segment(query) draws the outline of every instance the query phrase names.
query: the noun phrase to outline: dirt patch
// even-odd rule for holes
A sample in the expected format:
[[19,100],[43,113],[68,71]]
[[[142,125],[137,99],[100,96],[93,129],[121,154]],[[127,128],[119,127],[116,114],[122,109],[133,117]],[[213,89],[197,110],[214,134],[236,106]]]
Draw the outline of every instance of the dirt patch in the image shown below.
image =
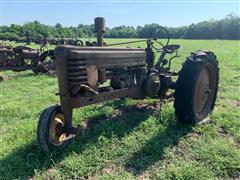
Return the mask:
[[153,104],[149,104],[141,103],[134,106],[133,105],[131,109],[134,110],[151,110],[156,111],[160,110],[162,106],[162,102],[154,102]]
[[185,137],[187,139],[191,139],[191,140],[200,138],[201,135],[203,135],[199,132],[192,132],[188,133]]
[[99,175],[103,175],[110,174],[116,172],[117,172],[117,168],[116,165],[112,164],[108,166],[103,168],[98,172],[97,172],[92,175],[85,178],[85,179],[92,180],[96,180]]
[[13,79],[13,76],[9,75],[2,75],[4,76],[0,76],[0,82],[3,81],[9,80]]
[[109,174],[116,171],[116,167],[113,163],[112,165],[105,167],[103,169],[102,168],[100,172],[102,173],[100,174]]
[[137,111],[147,111],[147,113],[154,113],[162,110],[161,109],[161,108],[164,103],[170,101],[171,97],[164,102],[165,101],[157,101],[153,103],[144,103],[143,101],[131,106],[121,106],[117,108],[119,109],[113,110],[115,111],[110,114],[103,114],[103,115],[92,118],[85,119],[85,120],[80,123],[77,127],[77,137],[81,137],[88,131],[86,130],[104,121],[114,121],[118,119],[118,117],[133,111],[139,112]]
[[238,148],[240,148],[240,141],[236,140],[236,138],[230,133],[228,131],[225,127],[222,126],[221,125],[218,129],[219,136],[226,139],[231,139]]
[[144,111],[146,110],[152,112],[159,111],[161,108],[163,103],[161,102],[155,102],[151,104],[143,103],[139,103],[135,105],[131,106],[122,106],[117,109],[112,113],[108,115],[104,115],[106,114],[96,117],[87,119],[80,124],[80,128],[81,127],[84,129],[89,128],[101,122],[102,121],[114,121],[118,117],[129,112],[134,111]]
[[140,180],[146,180],[153,179],[149,176],[151,175],[147,172],[145,172],[143,173],[136,177],[138,178],[135,179]]
[[218,129],[218,133],[219,133],[224,136],[229,135],[229,134],[226,128],[222,126],[221,125]]
[[239,108],[240,106],[240,100],[226,99],[225,100],[226,102],[231,105]]

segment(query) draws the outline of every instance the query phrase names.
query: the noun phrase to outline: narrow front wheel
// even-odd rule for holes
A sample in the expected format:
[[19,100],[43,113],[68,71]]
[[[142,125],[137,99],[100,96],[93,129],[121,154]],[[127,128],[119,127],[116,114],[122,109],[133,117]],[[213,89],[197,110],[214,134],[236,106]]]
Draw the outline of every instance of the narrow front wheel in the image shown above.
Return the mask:
[[49,152],[54,150],[55,149],[62,149],[69,145],[70,141],[71,140],[65,140],[67,135],[67,134],[63,132],[63,130],[65,126],[65,120],[63,112],[61,110],[61,106],[57,105],[55,105],[47,108],[42,112],[38,123],[37,134],[37,138],[38,142],[43,149],[44,151]]

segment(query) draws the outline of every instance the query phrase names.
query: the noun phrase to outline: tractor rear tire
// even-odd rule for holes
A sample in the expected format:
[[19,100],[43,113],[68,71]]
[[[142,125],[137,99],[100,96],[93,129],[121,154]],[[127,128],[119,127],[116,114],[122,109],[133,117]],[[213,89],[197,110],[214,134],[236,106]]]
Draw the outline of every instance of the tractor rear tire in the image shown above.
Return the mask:
[[186,60],[182,66],[179,76],[176,82],[174,97],[175,97],[174,103],[175,113],[177,120],[180,124],[194,125],[200,122],[205,119],[208,115],[214,108],[217,95],[219,79],[219,71],[217,58],[213,52],[203,51],[196,51],[191,54]]
[[65,126],[64,115],[61,110],[61,106],[57,105],[55,105],[47,108],[42,112],[38,123],[37,134],[37,138],[38,142],[42,148],[45,152],[50,152],[54,150],[59,150],[63,149],[69,145],[70,141],[70,140],[65,141],[61,141],[61,137],[65,135],[66,134],[59,133],[59,129],[60,129]]

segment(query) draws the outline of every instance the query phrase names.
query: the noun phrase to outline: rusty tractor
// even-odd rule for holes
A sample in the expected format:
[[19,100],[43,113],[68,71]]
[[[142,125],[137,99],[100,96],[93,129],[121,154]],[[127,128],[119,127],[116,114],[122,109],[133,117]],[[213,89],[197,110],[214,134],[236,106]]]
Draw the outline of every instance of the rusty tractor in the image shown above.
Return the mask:
[[31,70],[35,73],[54,73],[55,68],[54,59],[55,59],[53,50],[49,50],[42,52],[40,52],[34,49],[28,47],[22,46],[13,47],[9,46],[0,46],[0,70],[4,70],[21,71]]
[[[161,42],[155,37],[151,37],[145,40],[127,42],[126,44],[146,41],[146,49],[136,48],[128,48],[112,47],[125,43],[114,44],[103,47],[103,34],[105,31],[105,20],[102,18],[95,18],[95,30],[97,34],[97,47],[58,46],[54,51],[56,58],[56,69],[59,87],[59,91],[57,94],[60,98],[60,105],[55,105],[48,107],[42,111],[38,124],[37,137],[39,143],[43,149],[48,152],[66,147],[75,136],[80,136],[82,131],[72,125],[72,115],[73,109],[118,98],[128,97],[138,99],[142,99],[147,97],[163,99],[169,89],[174,90],[174,105],[177,121],[181,124],[194,125],[205,119],[215,106],[215,101],[217,96],[219,77],[218,60],[213,52],[200,50],[192,53],[183,64],[180,72],[173,72],[171,69],[171,62],[177,56],[180,45],[174,44],[169,45],[169,34],[166,43]],[[166,29],[162,27],[157,27],[160,33],[164,31],[168,34]],[[155,60],[156,53],[160,53],[160,57]],[[100,86],[108,80],[107,86]],[[173,76],[177,76],[177,81],[173,80]],[[170,58],[166,59],[169,54]]]

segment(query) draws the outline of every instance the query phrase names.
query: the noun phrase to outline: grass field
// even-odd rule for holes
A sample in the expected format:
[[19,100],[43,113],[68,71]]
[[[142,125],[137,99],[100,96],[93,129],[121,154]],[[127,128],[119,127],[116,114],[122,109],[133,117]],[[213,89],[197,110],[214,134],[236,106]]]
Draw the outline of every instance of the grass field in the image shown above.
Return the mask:
[[[4,79],[0,84],[0,179],[24,179],[31,178],[36,179],[57,178],[70,179],[76,177],[95,179],[199,179],[240,179],[240,58],[240,41],[208,40],[173,40],[170,42],[181,44],[180,56],[174,63],[174,70],[178,69],[192,50],[205,49],[214,51],[218,57],[220,68],[220,84],[216,108],[205,123],[192,127],[182,127],[176,123],[172,102],[165,103],[161,109],[153,108],[154,100],[150,99],[139,101],[128,99],[111,101],[74,110],[74,124],[92,124],[80,139],[76,140],[63,152],[56,152],[46,155],[37,144],[36,139],[37,122],[41,111],[48,106],[59,102],[58,97],[54,95],[58,90],[56,77],[49,77],[45,75],[35,75],[31,72],[0,72]],[[124,39],[110,39],[106,43],[124,41]],[[144,47],[144,43],[136,45]]]

